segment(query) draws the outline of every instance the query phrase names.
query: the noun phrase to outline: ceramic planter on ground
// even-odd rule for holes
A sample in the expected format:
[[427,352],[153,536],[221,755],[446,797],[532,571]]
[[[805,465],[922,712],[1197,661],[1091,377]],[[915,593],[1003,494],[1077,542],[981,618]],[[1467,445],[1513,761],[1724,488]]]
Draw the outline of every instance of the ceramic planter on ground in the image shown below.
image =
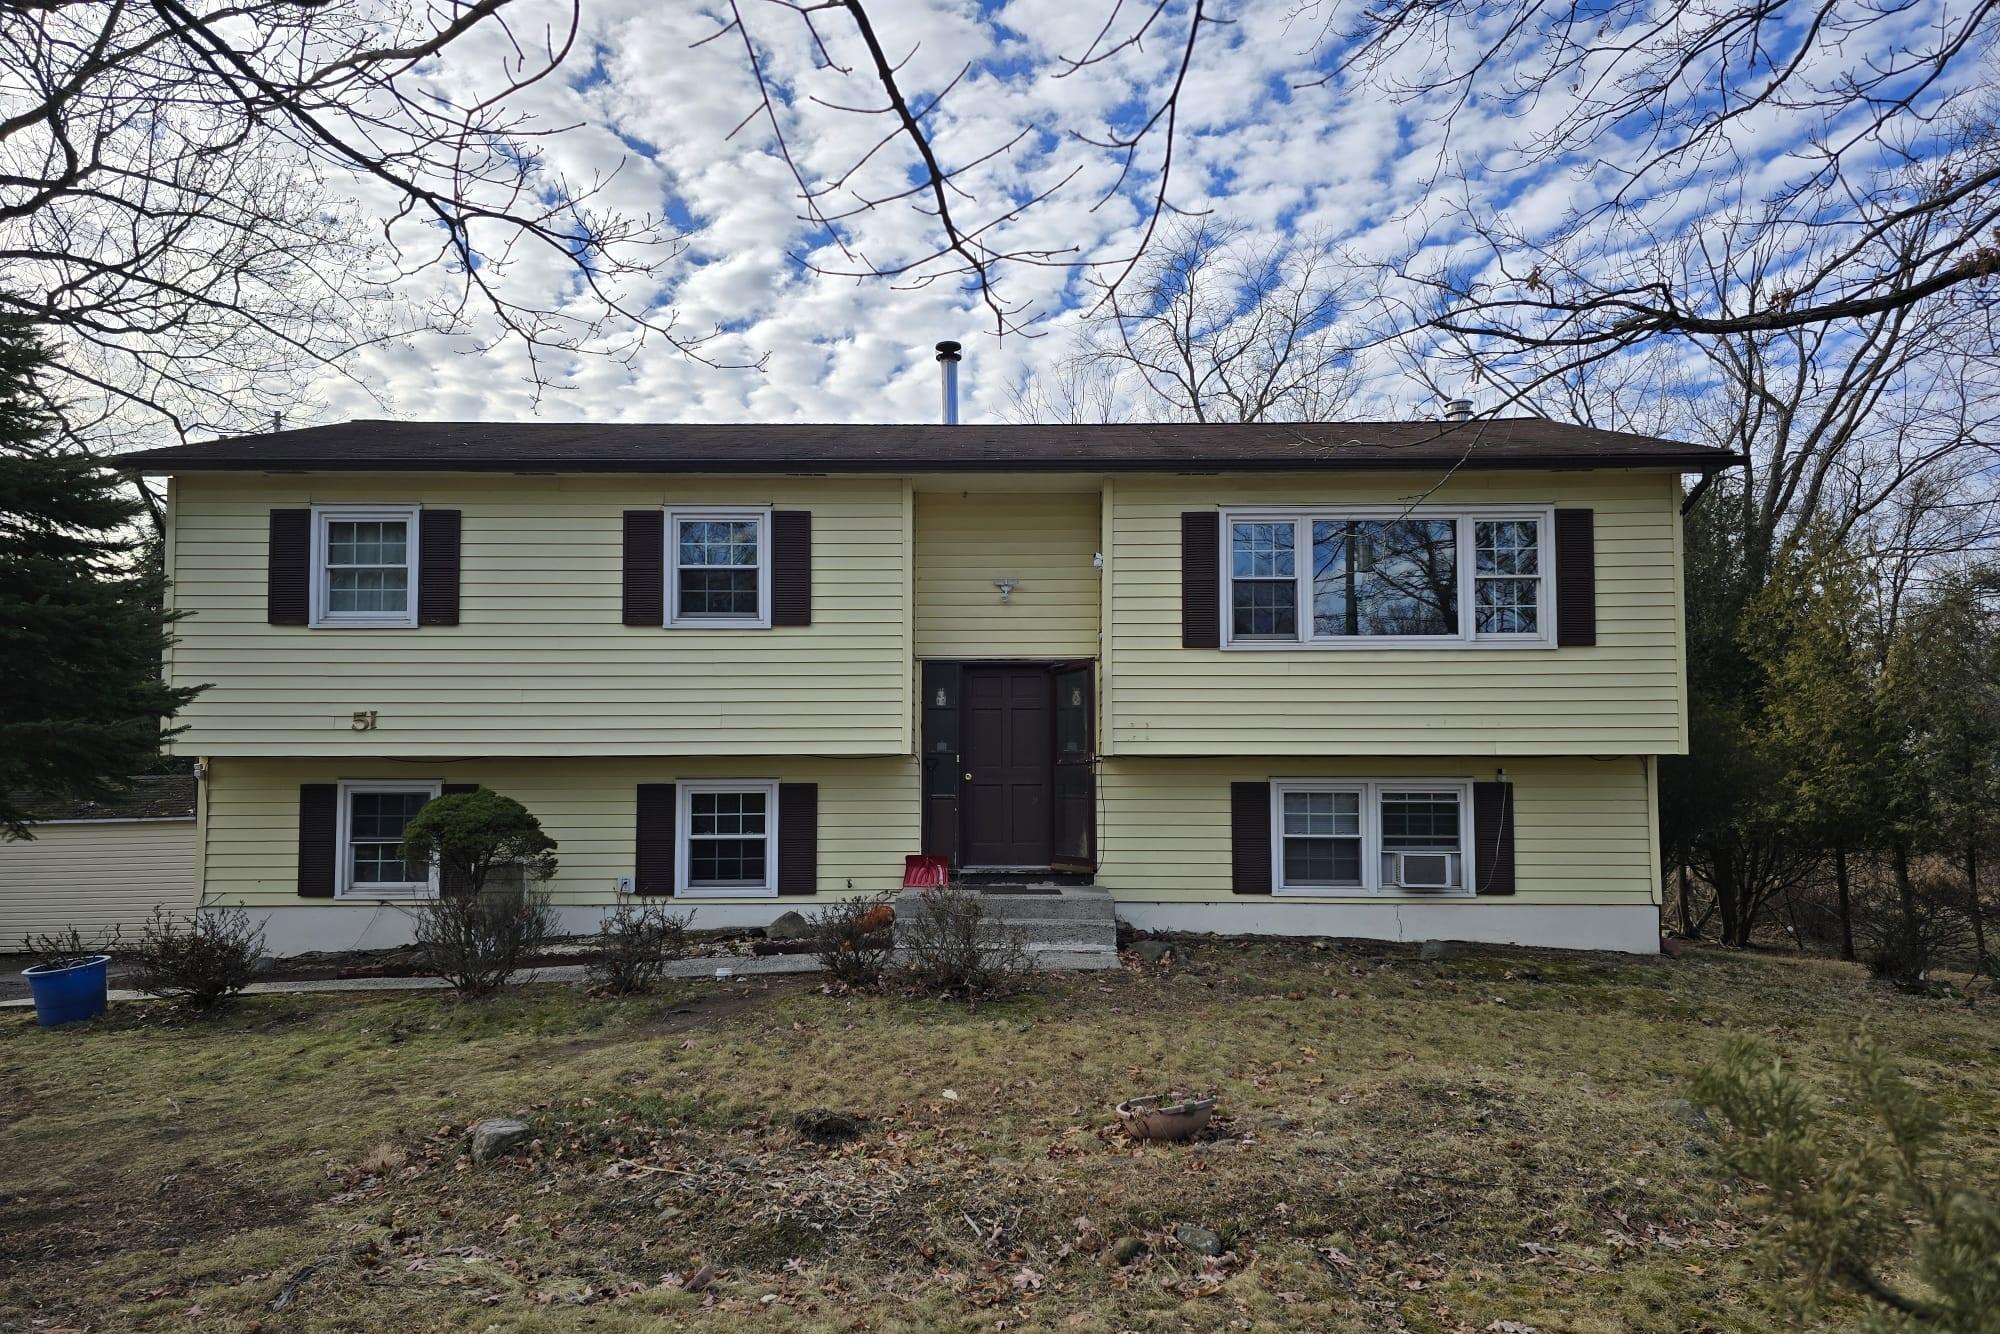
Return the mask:
[[1168,1093],[1132,1099],[1118,1104],[1115,1110],[1127,1133],[1138,1139],[1177,1141],[1191,1138],[1209,1125],[1217,1100],[1212,1097],[1203,1098],[1185,1093]]
[[54,965],[37,965],[24,970],[34,1000],[38,1024],[52,1026],[94,1018],[106,1012],[108,997],[108,955],[96,955],[76,962]]

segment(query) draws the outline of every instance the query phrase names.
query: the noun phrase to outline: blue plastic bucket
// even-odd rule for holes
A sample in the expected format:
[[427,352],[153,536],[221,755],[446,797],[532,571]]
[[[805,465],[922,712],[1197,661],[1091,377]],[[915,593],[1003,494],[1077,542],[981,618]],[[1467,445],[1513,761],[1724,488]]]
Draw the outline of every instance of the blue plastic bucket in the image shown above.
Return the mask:
[[23,974],[29,981],[39,1025],[52,1026],[94,1018],[106,1012],[108,987],[107,975],[108,955],[98,955],[82,963],[61,967],[37,966],[26,969]]

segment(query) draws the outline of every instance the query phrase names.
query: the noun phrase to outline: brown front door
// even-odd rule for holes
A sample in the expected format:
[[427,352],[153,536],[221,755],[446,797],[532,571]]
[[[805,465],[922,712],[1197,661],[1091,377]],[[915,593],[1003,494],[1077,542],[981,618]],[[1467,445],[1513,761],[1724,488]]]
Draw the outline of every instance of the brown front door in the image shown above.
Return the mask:
[[1051,862],[1053,805],[1053,677],[1047,666],[967,665],[964,670],[962,723],[965,771],[961,817],[961,864],[970,867],[1011,868],[1048,868]]

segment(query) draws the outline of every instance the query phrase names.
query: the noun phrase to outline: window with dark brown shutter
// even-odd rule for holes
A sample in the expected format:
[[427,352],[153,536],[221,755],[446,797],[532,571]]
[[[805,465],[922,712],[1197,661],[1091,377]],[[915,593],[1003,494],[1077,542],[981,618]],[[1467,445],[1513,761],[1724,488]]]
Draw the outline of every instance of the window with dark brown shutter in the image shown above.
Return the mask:
[[1594,512],[1589,509],[1558,509],[1554,512],[1555,576],[1555,595],[1557,607],[1557,643],[1559,647],[1594,646],[1597,640],[1594,546]]
[[1182,513],[1182,620],[1183,646],[1187,648],[1220,648],[1220,515],[1213,510]]
[[776,626],[809,626],[812,622],[813,599],[812,576],[812,516],[810,511],[774,511],[771,516],[771,625]]
[[625,511],[623,517],[623,554],[622,619],[624,625],[661,627],[664,623],[665,590],[665,515],[660,509]]
[[1473,787],[1473,823],[1475,890],[1478,895],[1508,896],[1516,893],[1513,784],[1509,782],[1474,782]]
[[1238,894],[1270,894],[1272,890],[1271,788],[1268,782],[1238,782],[1230,784],[1232,892]]
[[643,895],[672,895],[675,886],[677,789],[675,784],[637,784],[634,892]]
[[778,790],[777,886],[780,896],[815,895],[817,888],[817,856],[818,808],[817,785],[813,783],[780,783]]
[[330,783],[300,784],[298,811],[297,895],[301,897],[330,898],[335,896],[338,827],[338,785]]
[[274,509],[269,512],[269,535],[267,557],[267,620],[269,624],[306,626],[310,622],[311,582],[312,513],[309,509]]
[[419,514],[418,564],[418,625],[423,626],[457,626],[460,617],[461,512],[457,510],[425,508]]
[[[438,867],[439,893],[448,897],[465,897],[473,891],[470,881],[461,871],[442,864]],[[478,790],[479,785],[475,783],[446,783],[441,786],[440,796],[447,796],[472,793]]]

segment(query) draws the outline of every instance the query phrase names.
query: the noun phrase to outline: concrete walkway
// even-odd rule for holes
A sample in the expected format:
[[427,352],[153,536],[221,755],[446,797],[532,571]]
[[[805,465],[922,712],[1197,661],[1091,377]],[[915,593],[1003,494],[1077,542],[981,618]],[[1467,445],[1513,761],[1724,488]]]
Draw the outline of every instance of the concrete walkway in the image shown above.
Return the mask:
[[[750,976],[811,973],[822,969],[811,955],[776,955],[759,957],[687,959],[667,963],[662,973],[668,977],[719,980]],[[450,985],[439,977],[363,977],[250,983],[244,994],[269,994],[446,990]],[[509,985],[532,983],[572,983],[584,981],[588,969],[581,964],[519,970],[509,977]],[[128,989],[110,989],[108,999],[114,1002],[154,1000],[148,994]],[[32,1007],[31,997],[0,1001],[0,1008]]]

